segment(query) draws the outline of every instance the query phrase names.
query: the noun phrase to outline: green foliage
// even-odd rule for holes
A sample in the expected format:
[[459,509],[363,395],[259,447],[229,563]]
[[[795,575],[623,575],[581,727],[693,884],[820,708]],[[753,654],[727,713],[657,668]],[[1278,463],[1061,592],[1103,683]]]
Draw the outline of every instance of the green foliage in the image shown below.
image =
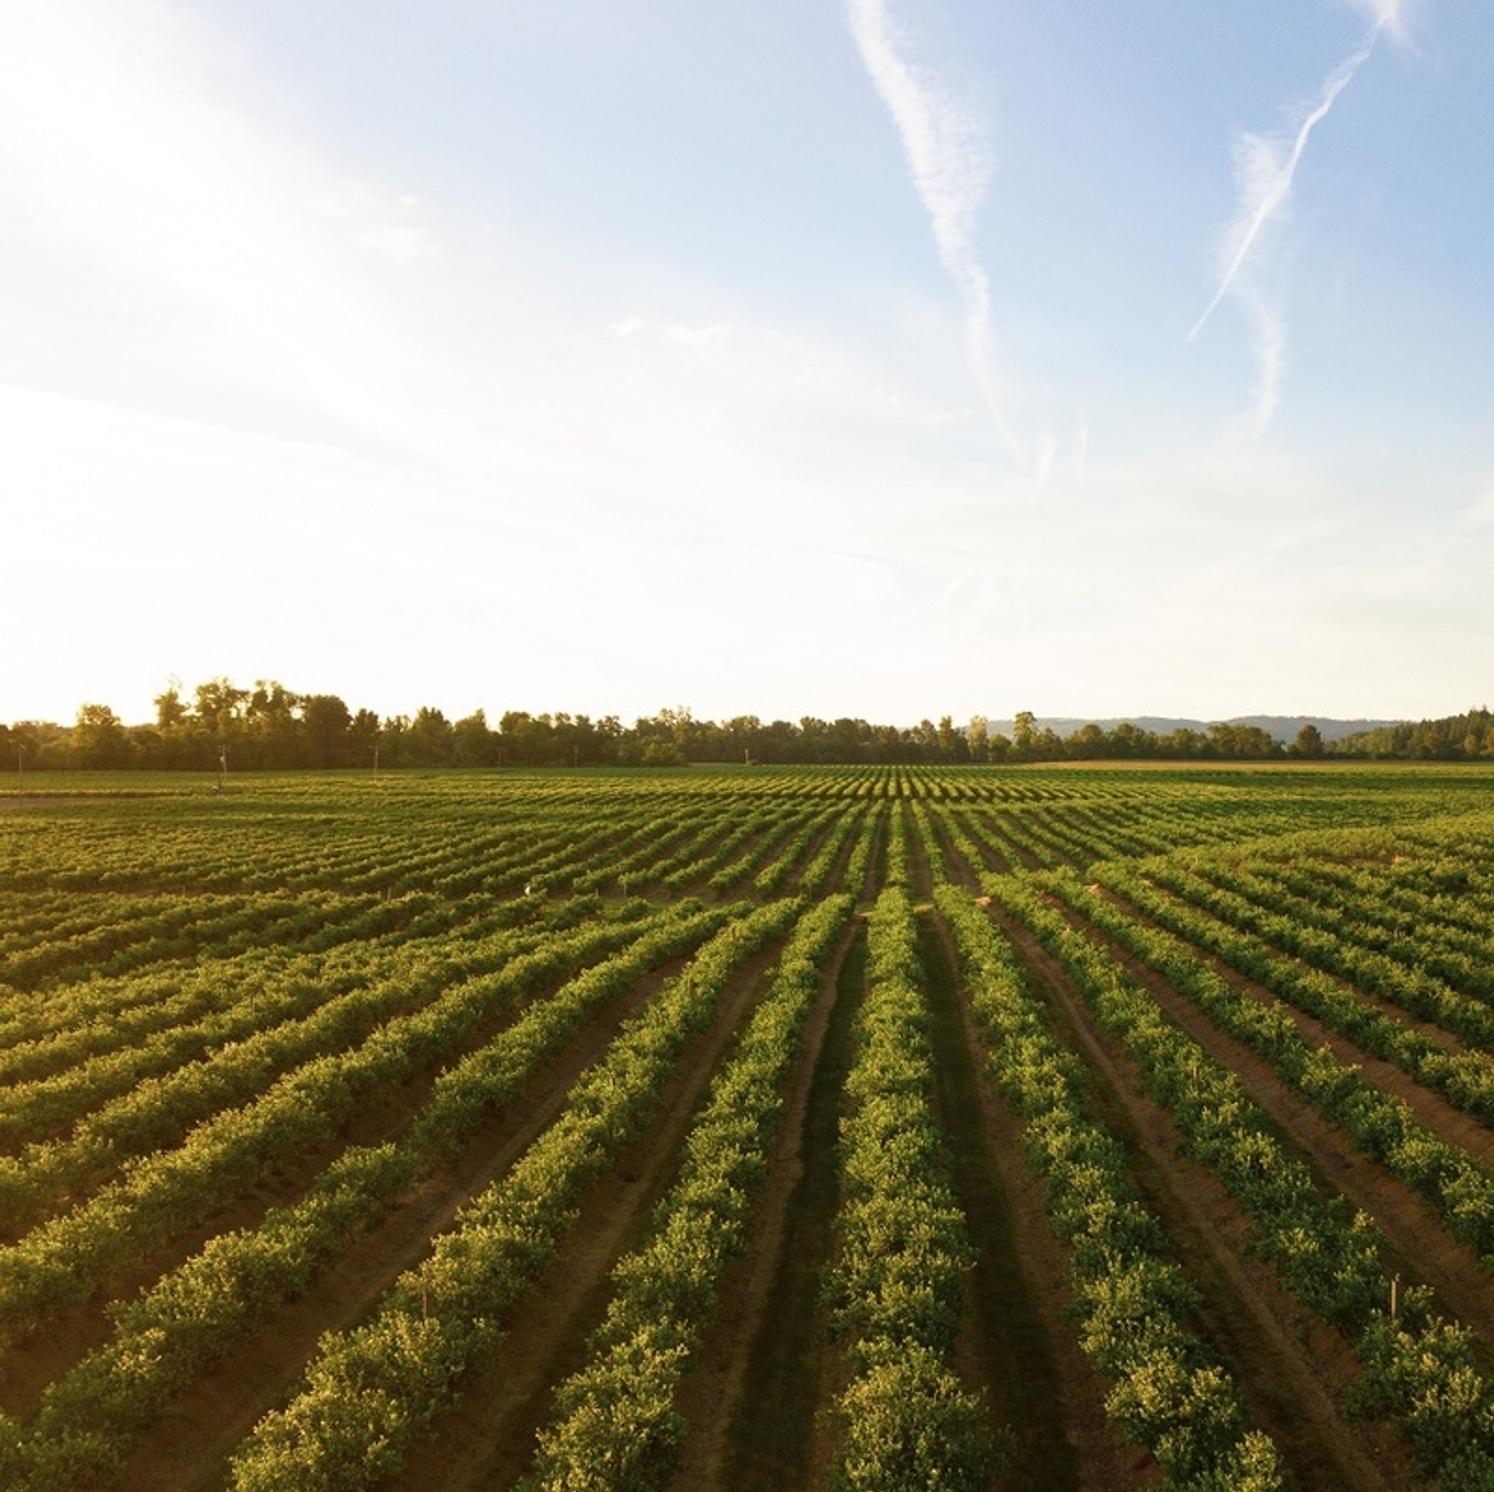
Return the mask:
[[764,907],[720,932],[641,1014],[628,1023],[605,1057],[573,1086],[563,1113],[504,1177],[464,1207],[449,1230],[438,1237],[429,1260],[402,1276],[369,1320],[351,1331],[325,1336],[300,1388],[287,1406],[265,1418],[235,1456],[231,1480],[236,1492],[277,1492],[289,1485],[346,1489],[368,1486],[402,1462],[415,1438],[453,1397],[464,1377],[488,1360],[499,1336],[498,1318],[553,1256],[583,1186],[602,1169],[648,1116],[666,1074],[686,1040],[704,1024],[731,973],[751,952],[782,931],[799,909],[790,901]]
[[[289,1405],[242,1452],[246,1485],[360,1485],[385,1475],[500,1344],[504,1305],[533,1287],[590,1185],[639,1130],[732,966],[773,940],[827,937],[842,908],[768,908],[750,933],[747,905],[658,907],[692,890],[752,897],[896,883],[874,915],[871,991],[858,1028],[841,1157],[845,1204],[827,1299],[850,1374],[838,1414],[846,1485],[989,1483],[988,1413],[949,1370],[970,1248],[945,1178],[908,892],[929,874],[990,1052],[990,1077],[1014,1112],[1070,1270],[1074,1332],[1106,1378],[1114,1422],[1154,1452],[1170,1486],[1267,1488],[1280,1481],[1275,1449],[1248,1425],[1222,1365],[1192,1330],[1196,1296],[1169,1253],[1165,1231],[1125,1184],[1126,1158],[1089,1112],[1082,1065],[1054,1037],[988,916],[945,878],[970,871],[1055,950],[1101,1023],[1127,1040],[1192,1147],[1251,1212],[1253,1244],[1306,1311],[1348,1332],[1363,1367],[1356,1403],[1405,1433],[1427,1475],[1452,1488],[1490,1485],[1490,1409],[1476,1342],[1415,1290],[1392,1319],[1374,1226],[1326,1196],[1253,1118],[1240,1087],[1169,1030],[1116,961],[1115,948],[1156,970],[1432,1206],[1447,1232],[1494,1260],[1494,1186],[1487,1171],[1326,1048],[1305,1041],[1285,1007],[1237,989],[1233,969],[1480,1118],[1492,1118],[1494,822],[1476,769],[1141,772],[915,766],[647,774],[393,773],[387,736],[380,777],[251,777],[240,770],[291,745],[308,761],[315,720],[331,753],[361,728],[339,700],[216,684],[162,703],[155,751],[229,748],[229,790],[191,779],[32,775],[43,751],[67,761],[70,734],[24,733],[21,811],[0,816],[0,1245],[0,1331],[16,1340],[48,1329],[52,1311],[108,1300],[109,1331],[49,1386],[24,1421],[0,1417],[0,1486],[26,1492],[108,1484],[161,1410],[243,1350],[286,1299],[309,1289],[421,1178],[453,1156],[611,1001],[727,924],[741,928],[667,987],[601,1082],[583,1078],[550,1134],[354,1330],[333,1335]],[[608,1312],[548,1431],[556,1477],[653,1486],[669,1472],[681,1432],[674,1390],[747,1230],[814,966],[786,954],[712,1086],[665,1203],[614,1278]],[[542,761],[574,720],[445,721],[429,710],[396,733],[470,752],[524,735]],[[224,1232],[221,1218],[285,1166],[298,1190],[252,1227]],[[352,1141],[404,1091],[424,1095],[419,1111],[380,1144]],[[688,756],[713,749],[704,726],[675,711],[660,727]],[[780,743],[860,739],[854,727],[808,721]],[[919,753],[961,750],[943,721],[913,743]],[[111,1300],[123,1278],[144,1270],[140,1294]]]
[[633,1492],[665,1485],[685,1426],[672,1404],[675,1387],[688,1357],[716,1311],[716,1284],[727,1261],[743,1244],[751,1195],[760,1179],[781,1106],[779,1091],[797,1048],[799,1031],[819,989],[819,969],[850,913],[849,897],[822,902],[802,917],[727,1067],[714,1080],[707,1104],[688,1137],[680,1178],[659,1206],[654,1233],[644,1247],[620,1261],[612,1274],[616,1288],[603,1322],[592,1337],[586,1365],[558,1388],[555,1417],[541,1434],[533,1488],[556,1492],[587,1488],[626,1488]]
[[[1078,1060],[1055,1040],[1010,948],[966,894],[947,886],[935,890],[936,903],[947,920],[970,978],[972,1007],[988,1037],[992,1078],[1026,1120],[1023,1143],[1029,1165],[1046,1179],[1051,1226],[1067,1249],[1081,1345],[1110,1383],[1105,1409],[1122,1434],[1147,1448],[1164,1468],[1170,1486],[1275,1489],[1281,1485],[1282,1468],[1270,1438],[1247,1427],[1236,1388],[1187,1323],[1199,1297],[1167,1255],[1164,1231],[1128,1189],[1120,1145],[1087,1113],[1087,1085]],[[1012,903],[1033,910],[1028,894],[1014,892]]]
[[[1320,1195],[1305,1167],[1286,1155],[1233,1075],[1218,1066],[1162,1015],[1150,998],[1107,953],[1027,885],[991,881],[1007,909],[1022,918],[1063,963],[1103,1023],[1121,1037],[1154,1095],[1174,1110],[1192,1153],[1218,1176],[1251,1218],[1253,1246],[1272,1263],[1286,1292],[1350,1335],[1365,1370],[1356,1398],[1361,1411],[1386,1416],[1410,1440],[1421,1467],[1446,1487],[1494,1485],[1494,1388],[1467,1354],[1467,1332],[1435,1316],[1426,1295],[1413,1292],[1405,1318],[1387,1325],[1390,1284],[1378,1259],[1383,1244],[1368,1217],[1347,1217],[1342,1201]],[[1165,935],[1141,928],[1130,939],[1195,994],[1205,985],[1223,1015],[1234,992],[1195,977],[1187,956]],[[1375,1104],[1373,1090],[1354,1088],[1370,1124],[1365,1145],[1392,1151],[1410,1132],[1400,1106]],[[1121,935],[1120,915],[1086,901],[1086,910]],[[1074,900],[1083,894],[1072,878],[1056,877],[1048,883]],[[1289,1027],[1277,1026],[1277,1038],[1285,1041]]]
[[[932,1069],[912,912],[904,888],[890,873],[907,862],[902,852],[890,855],[889,880],[869,919],[867,992],[856,1022],[857,1057],[846,1084],[852,1108],[841,1124],[842,1209],[837,1223],[838,1245],[830,1286],[833,1321],[847,1343],[853,1377],[836,1404],[843,1431],[838,1483],[847,1488],[975,1487],[989,1476],[994,1450],[982,1400],[963,1391],[946,1363],[959,1325],[962,1276],[973,1261],[965,1227],[944,1175],[943,1142],[931,1110]],[[900,825],[892,842],[905,843]]]

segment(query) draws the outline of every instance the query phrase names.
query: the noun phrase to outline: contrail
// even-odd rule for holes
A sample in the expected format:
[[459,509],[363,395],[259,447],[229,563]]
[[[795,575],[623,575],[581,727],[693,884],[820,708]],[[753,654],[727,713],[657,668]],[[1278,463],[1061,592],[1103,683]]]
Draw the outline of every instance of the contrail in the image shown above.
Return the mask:
[[1216,293],[1190,331],[1189,340],[1195,338],[1232,285],[1264,226],[1284,205],[1311,131],[1328,114],[1333,104],[1373,50],[1377,30],[1328,78],[1318,102],[1300,127],[1286,161],[1278,162],[1273,142],[1255,135],[1245,136],[1244,167],[1241,173],[1242,200],[1230,238],[1237,241]]
[[966,311],[965,335],[967,356],[1002,440],[1015,456],[1022,453],[1006,425],[988,358],[990,284],[975,247],[977,213],[993,168],[982,122],[959,104],[933,79],[912,68],[898,49],[884,0],[846,0],[847,21],[871,80],[893,117],[910,167],[916,192],[929,215],[939,259],[961,295]]
[[1284,316],[1275,299],[1258,285],[1245,284],[1236,290],[1237,279],[1260,250],[1262,235],[1287,206],[1297,169],[1313,130],[1328,114],[1342,92],[1371,55],[1382,31],[1398,41],[1406,40],[1406,17],[1413,0],[1352,0],[1369,21],[1368,35],[1326,79],[1317,101],[1299,126],[1288,150],[1280,138],[1243,133],[1236,140],[1236,177],[1240,194],[1236,214],[1223,239],[1222,266],[1218,288],[1187,336],[1195,339],[1225,296],[1235,289],[1254,327],[1260,371],[1256,394],[1256,425],[1263,430],[1276,407],[1285,359],[1286,333]]

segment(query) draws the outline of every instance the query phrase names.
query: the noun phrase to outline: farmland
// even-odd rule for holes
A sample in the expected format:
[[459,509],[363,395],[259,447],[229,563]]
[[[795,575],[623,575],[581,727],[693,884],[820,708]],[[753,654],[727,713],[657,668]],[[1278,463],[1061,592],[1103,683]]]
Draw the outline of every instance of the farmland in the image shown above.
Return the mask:
[[190,775],[32,775],[0,804],[0,1488],[685,1488],[1490,1488],[1494,1468],[1494,779],[1476,767],[861,767],[244,775],[219,792]]

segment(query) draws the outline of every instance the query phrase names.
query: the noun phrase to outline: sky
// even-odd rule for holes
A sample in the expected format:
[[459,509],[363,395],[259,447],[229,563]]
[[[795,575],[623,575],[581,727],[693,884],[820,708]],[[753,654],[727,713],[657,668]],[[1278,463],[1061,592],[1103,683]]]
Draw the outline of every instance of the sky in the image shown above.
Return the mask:
[[0,28],[0,720],[71,720],[85,701],[144,722],[169,684],[270,679],[383,713],[545,711],[633,717],[683,705],[702,718],[854,716],[899,725],[942,715],[1427,717],[1494,699],[1494,285],[1489,281],[1494,61],[1484,0],[629,0],[5,0]]

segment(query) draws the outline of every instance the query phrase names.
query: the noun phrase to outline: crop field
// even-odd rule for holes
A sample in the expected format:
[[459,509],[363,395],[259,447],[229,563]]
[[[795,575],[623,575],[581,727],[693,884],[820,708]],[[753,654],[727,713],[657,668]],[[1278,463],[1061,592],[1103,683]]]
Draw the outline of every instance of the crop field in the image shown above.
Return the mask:
[[567,1489],[1250,1489],[1494,1489],[1494,776],[1477,768],[1310,765],[1249,768],[856,767],[247,775],[227,785],[167,774],[30,776],[0,793],[0,1490]]

